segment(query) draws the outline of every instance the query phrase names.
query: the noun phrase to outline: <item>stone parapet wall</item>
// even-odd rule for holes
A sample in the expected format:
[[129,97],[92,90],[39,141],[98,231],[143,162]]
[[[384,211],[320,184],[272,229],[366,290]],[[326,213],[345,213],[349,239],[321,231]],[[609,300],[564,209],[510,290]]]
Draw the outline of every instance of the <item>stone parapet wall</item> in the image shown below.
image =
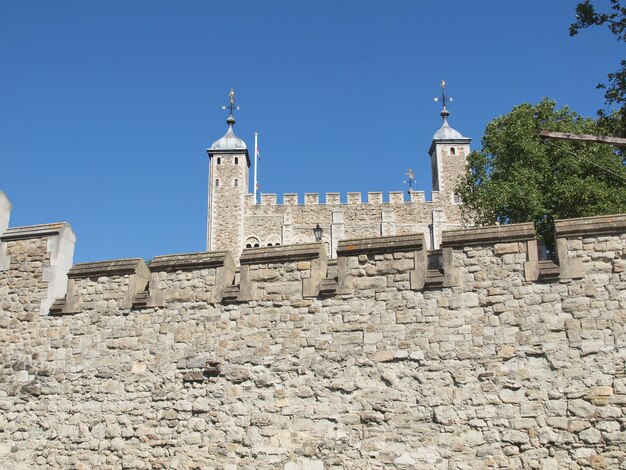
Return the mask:
[[459,468],[623,468],[626,464],[626,216],[557,221],[558,260],[548,267],[536,258],[536,243],[527,224],[443,232],[441,252],[429,252],[422,234],[344,240],[338,245],[336,266],[330,267],[320,243],[244,250],[238,276],[229,253],[198,253],[158,257],[147,267],[139,258],[77,265],[70,270],[68,291],[51,315],[38,315],[46,287],[39,284],[47,254],[46,237],[10,241],[11,270],[0,271],[0,461],[11,468],[281,468],[288,469],[391,468],[440,469]]
[[[4,299],[1,308],[10,311],[33,311],[32,307],[37,306],[40,314],[47,314],[54,300],[65,295],[67,288],[67,273],[72,265],[75,240],[75,236],[70,226],[66,223],[49,224],[9,228],[0,234],[0,298]],[[31,308],[25,309],[25,304]]]
[[298,194],[284,194],[282,204],[277,204],[276,194],[265,194],[261,195],[259,204],[255,204],[252,196],[247,197],[244,221],[244,246],[267,246],[309,243],[315,241],[312,230],[318,223],[324,232],[323,241],[326,245],[328,256],[335,259],[339,241],[359,237],[373,237],[412,234],[423,234],[428,248],[439,248],[442,231],[463,227],[459,205],[454,203],[452,194],[441,194],[433,191],[433,201],[425,201],[423,192],[410,192],[410,200],[405,200],[406,192],[391,192],[384,203],[382,192],[369,192],[366,203],[362,201],[361,193],[348,193],[345,199],[338,193],[327,193],[322,204],[318,193],[306,193],[303,200],[298,200]]
[[[373,204],[399,204],[420,202],[425,203],[430,203],[433,201],[426,201],[424,191],[415,191],[389,191],[385,197],[383,192],[367,192],[364,197],[361,192],[348,192],[344,194],[336,192],[324,193],[324,201],[322,202],[319,193],[306,193],[302,196],[297,193],[286,193],[282,194],[282,203],[278,203],[278,199],[277,194],[271,193],[263,193],[259,195],[259,204],[264,205],[312,205]],[[246,206],[254,205],[253,194],[246,194]],[[433,195],[438,197],[439,193],[435,191]]]

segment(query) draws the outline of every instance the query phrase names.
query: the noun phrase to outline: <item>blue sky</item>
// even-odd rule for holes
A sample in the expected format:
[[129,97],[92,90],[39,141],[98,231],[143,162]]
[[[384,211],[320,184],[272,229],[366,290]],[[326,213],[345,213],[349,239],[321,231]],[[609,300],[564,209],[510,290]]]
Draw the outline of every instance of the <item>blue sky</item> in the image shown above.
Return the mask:
[[476,1],[359,0],[273,1],[60,1],[0,0],[0,187],[14,203],[11,226],[68,221],[78,236],[74,262],[198,251],[204,250],[206,214],[207,168],[206,148],[226,131],[224,110],[228,91],[234,87],[240,107],[234,132],[252,148],[254,131],[259,132],[259,144],[263,158],[258,170],[261,190],[269,193],[402,190],[406,169],[414,168],[418,189],[431,190],[428,150],[433,133],[440,127],[439,105],[433,101],[444,78],[448,85],[452,126],[473,140],[472,147],[478,149],[486,123],[523,102],[536,102],[546,95],[584,115],[591,116],[603,105],[602,93],[595,88],[624,56],[624,47],[605,29],[588,30],[571,39],[566,31],[573,20],[577,0]]

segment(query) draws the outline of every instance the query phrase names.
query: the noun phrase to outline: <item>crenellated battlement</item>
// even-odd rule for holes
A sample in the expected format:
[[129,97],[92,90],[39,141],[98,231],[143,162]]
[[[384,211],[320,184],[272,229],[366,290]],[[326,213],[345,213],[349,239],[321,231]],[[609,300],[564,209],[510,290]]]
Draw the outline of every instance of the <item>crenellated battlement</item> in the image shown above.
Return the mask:
[[[489,255],[482,264],[499,264],[513,255],[519,263],[519,272],[525,282],[562,281],[582,278],[585,273],[581,254],[573,250],[571,241],[598,236],[611,236],[614,240],[608,245],[619,265],[624,255],[624,241],[626,237],[626,214],[556,221],[557,260],[539,260],[533,224],[529,223],[443,231],[440,251],[429,251],[423,233],[338,241],[336,269],[329,275],[327,253],[322,243],[314,243],[245,249],[240,258],[240,269],[236,269],[233,254],[226,252],[203,252],[154,257],[149,267],[140,259],[127,259],[71,265],[75,236],[67,223],[7,228],[0,238],[0,269],[7,285],[22,280],[26,286],[33,282],[41,282],[40,313],[71,314],[94,308],[127,310],[163,307],[174,301],[191,300],[211,304],[248,302],[257,300],[329,297],[334,296],[360,296],[373,287],[389,287],[399,291],[463,286],[462,264],[468,252],[479,247]],[[317,204],[317,194],[307,194],[309,202]],[[369,193],[375,200],[381,193]],[[5,196],[3,208],[10,207]]]
[[[374,205],[395,205],[415,203],[424,203],[429,204],[437,201],[439,197],[439,193],[435,191],[431,201],[426,200],[424,191],[391,191],[387,193],[373,191],[369,192],[364,195],[360,192],[348,192],[344,194],[337,192],[328,192],[323,195],[323,200],[319,193],[284,193],[280,202],[277,194],[271,193],[261,193],[259,196],[259,205],[270,206],[276,205],[280,206],[315,205],[336,206],[361,204]],[[247,194],[245,198],[247,206],[254,206],[254,199],[252,194]]]

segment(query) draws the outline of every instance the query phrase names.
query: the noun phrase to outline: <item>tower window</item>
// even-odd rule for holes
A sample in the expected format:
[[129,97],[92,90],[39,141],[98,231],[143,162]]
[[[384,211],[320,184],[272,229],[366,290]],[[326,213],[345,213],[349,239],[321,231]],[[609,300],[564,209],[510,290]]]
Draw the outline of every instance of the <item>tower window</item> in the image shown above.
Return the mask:
[[255,248],[259,247],[259,240],[255,237],[248,237],[246,241],[246,248]]
[[459,204],[461,203],[461,199],[459,194],[455,193],[453,196],[453,203],[455,204]]
[[217,165],[220,165],[221,163],[221,159],[219,156],[217,159]]
[[238,179],[234,179],[234,187],[238,187]]
[[238,161],[239,161],[238,157],[235,157],[234,161],[235,165],[238,165]]
[[456,153],[456,149],[453,147],[450,148],[450,153],[451,155],[455,155]]
[[219,179],[216,179],[215,182],[215,187],[218,188],[219,186]]

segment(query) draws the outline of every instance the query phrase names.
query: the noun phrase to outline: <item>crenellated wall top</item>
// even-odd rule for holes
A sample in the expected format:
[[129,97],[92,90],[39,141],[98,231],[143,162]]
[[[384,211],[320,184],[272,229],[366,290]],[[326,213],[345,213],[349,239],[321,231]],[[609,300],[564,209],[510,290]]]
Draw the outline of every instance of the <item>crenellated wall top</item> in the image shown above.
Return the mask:
[[[379,192],[369,192],[365,194],[365,200],[361,192],[350,192],[343,194],[336,192],[325,193],[323,203],[319,193],[305,193],[301,195],[297,193],[284,193],[282,196],[282,203],[279,203],[277,194],[271,193],[264,193],[260,195],[259,202],[259,206],[291,206],[302,205],[306,206],[311,205],[333,206],[368,205],[397,205],[417,203],[434,203],[426,200],[424,191],[392,191],[387,193]],[[246,194],[246,203],[250,206],[254,206],[254,199],[252,194]],[[436,191],[433,194],[433,200],[438,193]]]
[[[262,299],[264,295],[297,295],[308,297],[339,295],[360,295],[360,285],[367,285],[367,281],[351,282],[353,276],[368,276],[372,273],[390,273],[406,275],[411,290],[459,286],[462,280],[457,257],[483,246],[495,246],[486,256],[515,253],[522,269],[525,282],[577,279],[584,275],[583,262],[590,257],[576,252],[572,247],[591,246],[594,240],[581,244],[569,244],[567,239],[603,235],[616,238],[609,246],[616,252],[610,264],[613,272],[622,272],[626,250],[626,214],[555,221],[558,260],[538,260],[534,227],[532,223],[467,228],[444,231],[442,237],[442,250],[429,253],[422,233],[391,236],[340,240],[337,247],[338,262],[330,268],[323,242],[245,249],[241,255],[239,275],[230,252],[203,252],[156,256],[149,266],[140,257],[72,265],[74,234],[68,223],[60,223],[8,228],[0,237],[0,282],[29,286],[35,281],[42,284],[41,313],[48,313],[55,298],[55,312],[74,313],[80,310],[86,295],[72,289],[84,288],[91,282],[109,282],[103,278],[128,277],[127,292],[123,293],[119,305],[129,308],[158,307],[180,295],[167,292],[185,279],[198,279],[193,290],[195,298],[213,303],[240,302]],[[202,286],[210,286],[210,295],[201,293]],[[369,269],[360,268],[365,263],[374,263]],[[32,241],[47,239],[45,244]]]

